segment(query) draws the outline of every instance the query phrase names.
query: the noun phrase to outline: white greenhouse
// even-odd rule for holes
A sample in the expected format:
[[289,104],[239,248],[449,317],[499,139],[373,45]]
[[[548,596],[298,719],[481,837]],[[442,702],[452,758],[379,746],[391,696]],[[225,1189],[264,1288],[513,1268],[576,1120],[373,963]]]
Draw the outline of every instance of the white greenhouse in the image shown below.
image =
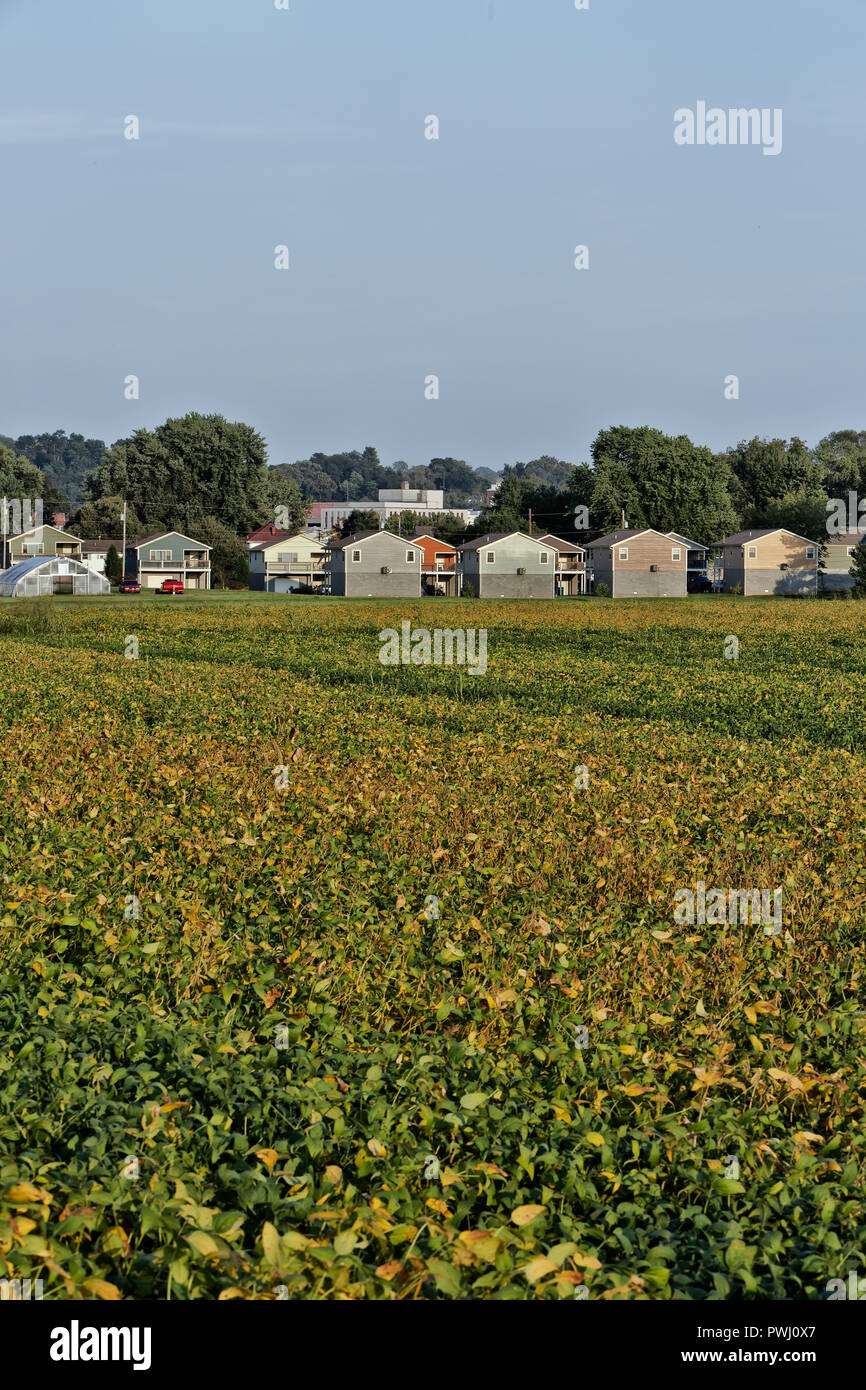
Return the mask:
[[47,555],[29,557],[17,562],[8,569],[0,572],[0,597],[31,597],[56,594],[101,595],[110,593],[110,584],[106,577],[91,570],[84,564],[74,559]]

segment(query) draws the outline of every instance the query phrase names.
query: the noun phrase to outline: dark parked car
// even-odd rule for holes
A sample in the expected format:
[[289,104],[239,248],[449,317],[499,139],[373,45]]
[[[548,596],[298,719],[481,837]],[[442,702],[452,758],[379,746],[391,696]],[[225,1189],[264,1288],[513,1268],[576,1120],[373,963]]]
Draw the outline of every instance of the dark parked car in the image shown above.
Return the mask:
[[689,577],[688,586],[688,591],[692,593],[710,593],[714,591],[714,584],[708,576],[700,575]]
[[132,579],[125,579],[124,577],[119,586],[119,592],[123,594],[140,594],[141,590],[140,584],[136,581]]

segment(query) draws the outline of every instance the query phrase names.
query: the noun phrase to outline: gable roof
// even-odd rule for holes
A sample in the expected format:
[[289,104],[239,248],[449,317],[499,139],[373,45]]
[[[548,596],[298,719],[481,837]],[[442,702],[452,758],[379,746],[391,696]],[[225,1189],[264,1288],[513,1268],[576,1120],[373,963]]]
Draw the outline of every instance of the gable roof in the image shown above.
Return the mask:
[[511,531],[502,533],[491,533],[477,538],[460,546],[459,550],[463,552],[478,550],[515,536],[539,545],[546,549],[555,548],[547,543],[520,531]]
[[346,537],[342,537],[328,543],[326,549],[341,550],[350,546],[357,547],[373,537],[387,537],[405,547],[410,547],[420,550],[414,541],[383,529],[377,529],[360,532]]
[[763,528],[743,531],[714,542],[715,546],[728,546],[743,545],[764,539],[769,536],[782,533],[789,535],[810,545],[817,544],[814,541],[791,531],[787,528],[781,527],[774,528]]
[[41,535],[46,531],[55,533],[66,541],[70,541],[74,543],[80,543],[79,538],[66,532],[60,528],[47,523],[43,523],[39,525],[20,532],[8,534],[6,538],[9,543],[16,541],[38,533]]
[[458,547],[451,543],[440,539],[433,533],[429,531],[423,531],[415,530],[411,539],[415,542],[425,539],[434,541],[436,545],[441,546],[456,553]]
[[669,531],[666,535],[667,538],[678,541],[686,545],[689,549],[706,551],[709,547],[701,543],[697,542],[682,534],[674,531]]
[[82,552],[84,555],[106,553],[113,544],[119,554],[123,542],[119,539],[99,539],[86,539],[81,542]]
[[274,523],[266,523],[256,529],[244,538],[250,544],[255,544],[272,537],[276,539],[281,535],[286,533]]
[[842,545],[849,547],[859,544],[866,544],[866,533],[855,531],[850,531],[843,533],[836,533],[828,535],[827,541],[822,543],[829,546],[834,545]]
[[275,536],[254,544],[250,544],[248,548],[251,554],[264,552],[292,541],[300,542],[313,548],[324,550],[326,545],[314,536],[304,532],[280,532]]
[[128,544],[127,549],[139,550],[144,546],[158,540],[176,536],[191,543],[198,548],[210,551],[212,547],[175,530],[163,530],[165,531],[150,534],[143,537],[137,542]]
[[581,552],[586,548],[582,545],[578,545],[564,540],[550,534],[548,534],[540,538],[544,543],[551,546],[561,553],[577,553]]
[[626,540],[632,539],[647,534],[655,534],[667,539],[662,533],[656,532],[651,528],[625,528],[607,534],[590,543],[587,548],[591,549],[604,547],[609,548]]

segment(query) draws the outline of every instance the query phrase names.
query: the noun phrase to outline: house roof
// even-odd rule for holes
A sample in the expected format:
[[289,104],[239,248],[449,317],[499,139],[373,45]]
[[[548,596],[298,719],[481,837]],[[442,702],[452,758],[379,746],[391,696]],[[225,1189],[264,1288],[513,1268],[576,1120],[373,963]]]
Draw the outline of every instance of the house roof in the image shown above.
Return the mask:
[[433,533],[429,531],[417,530],[413,532],[411,539],[415,542],[424,539],[433,540],[437,546],[441,546],[456,553],[457,547],[451,543],[440,539]]
[[82,554],[94,554],[107,553],[111,545],[115,546],[119,553],[123,542],[119,539],[90,539],[81,541]]
[[325,545],[315,537],[305,532],[280,532],[275,536],[258,543],[249,546],[250,553],[266,551],[270,549],[284,544],[288,541],[296,541],[321,550],[325,550]]
[[410,539],[399,536],[395,533],[380,529],[361,532],[329,542],[326,548],[334,550],[344,549],[350,546],[356,547],[373,537],[379,537],[386,536],[391,538],[404,546],[412,546],[417,549],[421,549]]
[[561,553],[578,553],[584,550],[585,546],[573,544],[550,534],[548,534],[540,538],[544,543],[551,546]]
[[286,533],[274,523],[266,523],[256,529],[244,538],[249,544],[254,544],[272,537],[275,539]]
[[248,547],[250,551],[265,549],[272,544],[279,543],[284,540],[291,537],[291,533],[283,530],[275,529],[274,532],[263,537],[257,541],[253,541],[251,537],[247,537]]
[[165,531],[150,534],[140,538],[138,542],[128,544],[127,549],[139,550],[145,545],[157,540],[166,538],[172,536],[177,536],[182,539],[189,541],[199,549],[210,550],[213,548],[203,542],[198,541],[186,535],[175,530],[163,530]]
[[829,545],[844,545],[848,547],[860,544],[866,543],[866,534],[856,531],[851,532],[830,534],[827,540],[824,544]]
[[666,535],[667,538],[681,542],[686,545],[689,549],[698,550],[708,550],[707,546],[701,543],[697,542],[682,534],[674,531],[669,531]]
[[627,528],[615,531],[598,538],[588,545],[587,549],[602,548],[608,548],[623,541],[647,534],[653,534],[662,535],[662,533],[654,532],[652,528]]
[[45,523],[39,525],[7,536],[9,542],[18,540],[47,531],[53,531],[68,541],[78,542],[79,538],[74,536],[58,527]]
[[479,537],[474,540],[465,543],[458,548],[463,552],[479,550],[513,536],[517,536],[524,540],[528,540],[547,549],[554,548],[546,542],[519,531],[512,531],[501,533],[492,533]]
[[816,544],[812,540],[791,531],[787,528],[777,527],[775,528],[764,528],[742,531],[726,537],[713,543],[717,546],[730,546],[743,545],[763,539],[771,535],[782,533],[789,535],[808,544]]

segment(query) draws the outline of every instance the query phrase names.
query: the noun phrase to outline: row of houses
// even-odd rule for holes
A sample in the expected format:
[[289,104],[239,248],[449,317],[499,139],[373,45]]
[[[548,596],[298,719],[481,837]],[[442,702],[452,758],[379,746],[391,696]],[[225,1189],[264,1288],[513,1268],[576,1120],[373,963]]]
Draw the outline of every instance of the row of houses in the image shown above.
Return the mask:
[[[535,538],[519,531],[481,536],[459,547],[437,538],[431,529],[403,537],[387,530],[373,530],[323,542],[305,533],[292,535],[270,524],[247,537],[251,589],[274,593],[321,592],[350,597],[416,597],[425,592],[447,596],[472,593],[483,598],[548,598],[594,593],[620,597],[680,597],[705,587],[751,595],[803,595],[853,586],[850,567],[854,549],[866,539],[858,533],[833,537],[823,546],[784,528],[744,531],[707,546],[676,532],[662,533],[651,528],[624,528],[581,546],[552,535]],[[111,541],[80,540],[57,526],[41,525],[6,541],[6,567],[0,574],[0,595],[29,595],[49,593],[99,594],[111,591],[104,567]],[[211,547],[177,531],[148,534],[126,548],[124,574],[146,589],[159,589],[167,578],[182,581],[186,590],[211,588]]]
[[746,595],[805,595],[853,586],[850,566],[855,546],[864,541],[861,535],[835,537],[824,549],[813,541],[783,528],[743,531],[708,546],[675,532],[662,533],[651,528],[626,528],[603,536],[583,547],[551,535],[535,538],[520,532],[484,535],[457,548],[424,532],[407,540],[386,531],[370,531],[331,542],[323,549],[323,582],[333,593],[352,597],[415,596],[426,590],[443,594],[468,593],[491,598],[548,598],[596,592],[618,597],[682,597],[705,588]]
[[[69,593],[83,595],[109,593],[111,585],[105,575],[106,558],[112,543],[120,553],[122,541],[81,540],[57,526],[43,524],[6,539],[5,567],[0,572],[0,596],[28,596]],[[179,579],[187,590],[211,588],[211,547],[175,531],[147,535],[126,548],[124,574],[145,588],[158,589],[166,579]]]

